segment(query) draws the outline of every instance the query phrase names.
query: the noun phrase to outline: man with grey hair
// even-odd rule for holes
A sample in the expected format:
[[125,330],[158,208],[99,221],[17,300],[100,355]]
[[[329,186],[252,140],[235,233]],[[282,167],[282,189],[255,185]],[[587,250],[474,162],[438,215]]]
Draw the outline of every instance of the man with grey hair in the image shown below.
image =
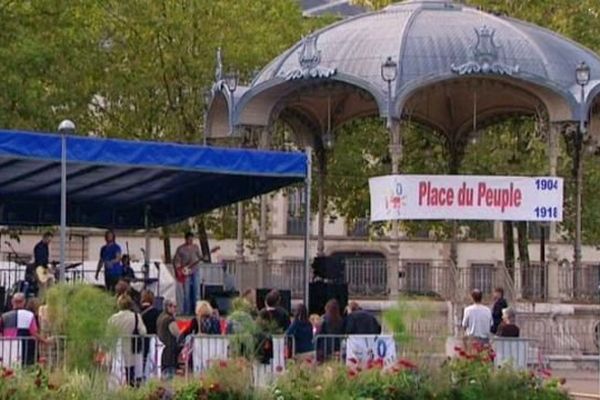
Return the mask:
[[34,314],[30,311],[25,309],[26,301],[26,297],[24,293],[18,292],[13,295],[11,302],[13,310],[4,313],[0,318],[0,336],[11,338],[22,338],[22,360],[23,366],[33,365],[36,361],[36,355],[37,351],[36,340],[46,342],[39,334],[37,322]]
[[164,309],[157,321],[157,335],[164,347],[161,357],[161,366],[163,377],[166,379],[171,379],[175,374],[178,364],[178,358],[180,350],[179,340],[180,332],[175,317],[177,309],[177,303],[171,299],[165,299],[164,304]]
[[502,310],[502,321],[499,326],[496,335],[502,337],[520,337],[520,330],[515,323],[515,319],[516,315],[515,310],[509,307]]

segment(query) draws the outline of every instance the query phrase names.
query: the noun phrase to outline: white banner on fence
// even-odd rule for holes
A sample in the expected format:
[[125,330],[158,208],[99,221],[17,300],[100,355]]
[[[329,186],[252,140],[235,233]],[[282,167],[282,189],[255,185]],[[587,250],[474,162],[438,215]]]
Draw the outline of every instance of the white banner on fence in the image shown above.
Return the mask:
[[539,221],[563,221],[563,179],[555,177],[467,176],[417,175],[388,175],[369,179],[371,203],[371,221],[404,220],[454,219],[465,220],[490,220]]
[[396,361],[396,346],[393,337],[388,335],[377,336],[371,335],[351,335],[347,337],[346,346],[346,363],[350,366],[359,366],[363,368],[367,366],[369,362],[373,362],[382,361],[385,368],[391,365]]

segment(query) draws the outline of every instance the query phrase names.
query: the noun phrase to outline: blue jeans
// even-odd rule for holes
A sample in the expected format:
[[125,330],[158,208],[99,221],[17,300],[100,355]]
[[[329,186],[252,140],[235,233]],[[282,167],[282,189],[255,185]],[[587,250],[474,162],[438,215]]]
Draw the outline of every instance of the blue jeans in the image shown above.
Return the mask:
[[199,296],[199,273],[197,269],[194,273],[187,277],[185,282],[183,284],[183,314],[188,315],[195,315],[195,306]]

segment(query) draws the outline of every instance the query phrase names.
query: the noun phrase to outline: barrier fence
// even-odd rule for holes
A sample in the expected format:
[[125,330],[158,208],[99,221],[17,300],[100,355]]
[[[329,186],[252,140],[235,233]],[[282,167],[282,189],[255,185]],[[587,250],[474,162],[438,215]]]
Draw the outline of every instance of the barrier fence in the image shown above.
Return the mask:
[[[241,356],[253,361],[252,370],[253,385],[265,386],[285,371],[290,360],[343,363],[349,366],[368,367],[369,363],[378,362],[385,368],[393,365],[402,357],[413,356],[415,351],[411,343],[397,342],[393,335],[316,335],[314,339],[314,352],[295,355],[293,338],[281,335],[277,336],[217,335],[188,337],[182,345],[179,359],[182,375],[189,377],[198,376],[216,363],[224,363]],[[98,353],[103,355],[100,367],[109,371],[111,385],[136,385],[147,380],[164,378],[161,363],[164,346],[154,335],[119,337],[111,348],[98,349]],[[64,368],[68,355],[66,349],[67,341],[66,337],[54,337],[43,344],[30,337],[0,337],[0,366],[8,368],[22,368],[42,363],[51,368]],[[538,341],[527,338],[493,338],[491,344],[496,354],[495,365],[502,366],[509,364],[518,369],[546,366],[547,362]],[[428,356],[439,356],[440,360],[456,355],[455,346],[463,347],[465,343],[463,339],[445,336],[446,349],[440,353],[429,350]]]
[[67,356],[66,347],[66,337],[53,337],[46,339],[46,342],[39,342],[30,337],[0,337],[0,365],[4,367],[13,369],[26,367],[40,363],[52,368],[61,368],[65,365]]

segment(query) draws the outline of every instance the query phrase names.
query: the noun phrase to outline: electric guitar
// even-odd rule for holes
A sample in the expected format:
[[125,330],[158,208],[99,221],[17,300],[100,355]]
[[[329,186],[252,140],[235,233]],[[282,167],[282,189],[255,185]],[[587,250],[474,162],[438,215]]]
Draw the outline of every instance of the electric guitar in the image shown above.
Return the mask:
[[[198,264],[202,262],[202,260],[197,260],[184,265],[175,267],[175,274],[176,280],[180,283],[184,283],[187,278],[195,272],[195,268]],[[219,245],[211,249],[210,254],[212,254],[221,249]]]
[[[57,265],[60,263],[56,262],[50,262],[48,266],[41,265],[37,266],[35,271],[37,280],[39,283],[44,285],[50,282],[54,282],[58,273]],[[69,264],[65,266],[65,271],[75,268],[83,264],[81,262]]]

